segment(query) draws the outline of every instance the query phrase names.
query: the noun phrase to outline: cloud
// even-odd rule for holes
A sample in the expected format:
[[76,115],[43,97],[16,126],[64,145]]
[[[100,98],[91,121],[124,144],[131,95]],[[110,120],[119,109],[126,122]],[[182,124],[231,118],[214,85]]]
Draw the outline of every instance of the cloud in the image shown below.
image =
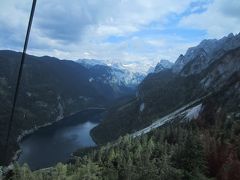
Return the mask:
[[196,29],[201,29],[207,31],[208,35],[208,37],[213,38],[220,38],[232,32],[233,33],[239,33],[240,29],[240,1],[238,0],[233,0],[230,2],[227,0],[215,0],[208,6],[207,10],[201,13],[194,14],[190,14],[190,15],[185,17],[181,19],[180,25],[184,27],[190,27]]
[[[234,0],[230,3],[225,0],[208,1],[198,0],[160,0],[73,0],[69,1],[63,0],[38,0],[31,33],[28,52],[37,55],[46,55],[55,56],[61,59],[74,59],[85,58],[108,59],[125,63],[138,62],[145,65],[156,64],[161,58],[174,60],[189,47],[198,44],[204,37],[218,37],[224,35],[230,31],[237,32],[239,29],[239,2]],[[0,49],[6,49],[21,50],[22,48],[27,26],[32,0],[21,1],[17,0],[2,0],[0,8]]]
[[53,1],[46,0],[42,0],[38,2],[36,14],[36,28],[41,29],[42,35],[43,36],[51,37],[53,39],[68,43],[79,41],[80,36],[83,34],[87,27],[98,22],[99,14],[95,10],[94,6],[87,3],[87,1],[72,0],[70,2],[63,0],[51,0]]
[[177,0],[172,0],[171,2],[167,0],[158,1],[158,0],[86,0],[71,0],[71,2],[63,0],[42,0],[38,2],[36,17],[36,27],[42,30],[43,35],[59,40],[69,42],[79,41],[90,32],[98,36],[121,35],[128,33],[137,31],[141,27],[148,24],[154,20],[161,21],[163,17],[170,13],[178,13],[182,12],[190,1],[188,0],[184,0],[179,3]]
[[5,47],[6,48],[11,48],[18,49],[23,46],[23,40],[25,36],[25,30],[27,26],[27,17],[28,19],[26,12],[30,10],[30,8],[26,8],[27,3],[26,2],[18,3],[14,1],[3,0],[1,3],[0,10],[0,34],[1,32],[0,41],[0,45]]

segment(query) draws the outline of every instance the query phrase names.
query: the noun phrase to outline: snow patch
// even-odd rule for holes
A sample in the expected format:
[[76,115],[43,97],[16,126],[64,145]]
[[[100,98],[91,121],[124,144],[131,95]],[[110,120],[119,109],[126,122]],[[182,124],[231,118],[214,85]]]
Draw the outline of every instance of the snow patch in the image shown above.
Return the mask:
[[141,103],[140,108],[140,112],[144,112],[143,111],[145,108],[145,103]]
[[95,81],[93,80],[95,79],[91,77],[89,80],[89,82]]
[[59,101],[58,103],[58,107],[57,107],[59,115],[58,113],[58,116],[56,117],[56,121],[58,121],[64,118],[64,110],[62,105]]
[[26,92],[27,96],[30,97],[32,96],[32,93],[28,92]]
[[187,114],[186,115],[187,120],[192,121],[190,120],[197,119],[202,108],[202,104],[200,104],[188,110]]
[[0,168],[0,179],[3,179],[3,169],[1,165]]

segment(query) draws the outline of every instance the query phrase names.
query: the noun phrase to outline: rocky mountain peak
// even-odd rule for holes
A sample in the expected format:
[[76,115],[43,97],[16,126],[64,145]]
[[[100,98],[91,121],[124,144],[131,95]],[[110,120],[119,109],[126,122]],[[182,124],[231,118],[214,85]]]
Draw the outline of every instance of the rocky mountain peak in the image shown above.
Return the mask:
[[168,60],[163,59],[161,60],[160,61],[156,66],[154,70],[154,73],[157,73],[165,69],[171,69],[173,65],[173,63]]
[[[175,73],[179,73],[182,75],[187,75],[199,73],[215,60],[222,55],[227,51],[240,47],[240,33],[235,35],[232,33],[218,40],[216,39],[212,39],[204,40],[198,45],[194,47],[188,49],[185,55],[180,55],[173,66],[172,71]],[[185,68],[188,63],[190,63],[191,61],[191,65],[188,66],[187,69]]]

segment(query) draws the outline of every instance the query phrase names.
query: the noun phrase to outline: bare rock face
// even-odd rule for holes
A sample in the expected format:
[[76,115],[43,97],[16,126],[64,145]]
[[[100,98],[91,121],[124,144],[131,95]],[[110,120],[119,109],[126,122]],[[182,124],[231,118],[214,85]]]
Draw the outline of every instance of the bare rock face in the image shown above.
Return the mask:
[[[237,78],[240,71],[240,48],[238,48],[229,52],[225,55],[210,66],[210,67],[212,70],[208,72],[206,76],[201,80],[201,84],[204,89],[210,89],[208,88],[214,89],[218,89],[222,87],[232,76],[236,76],[234,77]],[[212,69],[211,67],[212,65]]]
[[188,75],[200,73],[202,70],[206,69],[209,65],[220,57],[226,52],[237,48],[240,47],[240,33],[236,35],[231,34],[218,40],[214,39],[207,40],[203,40],[198,46],[194,47],[188,49],[185,55],[180,55],[178,59],[176,61],[172,69],[172,72],[176,73],[180,73],[181,76],[188,76]]

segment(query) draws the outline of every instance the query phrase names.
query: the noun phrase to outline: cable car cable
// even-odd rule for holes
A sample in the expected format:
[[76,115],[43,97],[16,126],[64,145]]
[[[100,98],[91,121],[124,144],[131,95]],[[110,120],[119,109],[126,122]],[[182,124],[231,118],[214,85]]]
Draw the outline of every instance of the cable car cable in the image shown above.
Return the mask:
[[27,32],[26,34],[24,46],[19,69],[18,73],[17,80],[14,93],[13,101],[11,110],[10,119],[8,127],[6,142],[5,149],[5,157],[7,161],[7,156],[9,143],[10,135],[11,133],[14,116],[18,94],[20,85],[21,77],[22,77],[23,67],[25,61],[26,53],[28,45],[29,38],[32,24],[34,14],[37,1],[38,0],[33,0],[30,16],[28,24]]

